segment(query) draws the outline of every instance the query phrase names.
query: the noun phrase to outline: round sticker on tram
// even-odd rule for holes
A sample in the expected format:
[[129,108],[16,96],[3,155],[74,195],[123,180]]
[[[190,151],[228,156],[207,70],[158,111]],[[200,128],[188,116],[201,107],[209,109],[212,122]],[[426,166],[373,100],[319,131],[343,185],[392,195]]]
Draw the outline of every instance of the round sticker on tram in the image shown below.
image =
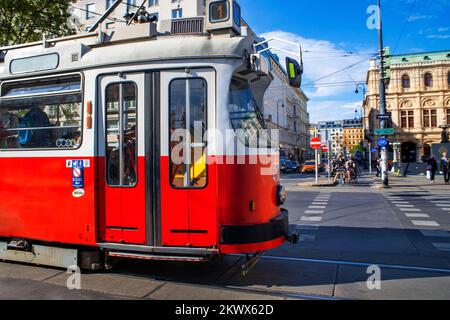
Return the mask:
[[77,189],[75,190],[74,190],[72,194],[74,198],[80,198],[84,196],[85,194],[85,190],[83,189]]

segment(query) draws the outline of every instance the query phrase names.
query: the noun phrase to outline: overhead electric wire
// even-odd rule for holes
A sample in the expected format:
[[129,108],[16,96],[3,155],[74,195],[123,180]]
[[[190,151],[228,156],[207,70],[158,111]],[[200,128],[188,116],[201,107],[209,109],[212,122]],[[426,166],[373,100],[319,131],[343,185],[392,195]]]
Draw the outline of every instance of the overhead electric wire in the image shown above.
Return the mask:
[[341,72],[352,68],[360,64],[373,58],[376,55],[373,55],[369,57],[359,61],[355,63],[338,70],[330,74],[324,76],[320,78],[305,84],[305,86],[308,85],[315,83],[319,81],[330,77],[336,74]]
[[407,18],[403,26],[399,37],[394,48],[393,53],[395,53],[401,40],[403,36],[407,26],[408,26],[409,22],[410,19],[414,11],[415,7],[417,3],[417,0],[414,0]]

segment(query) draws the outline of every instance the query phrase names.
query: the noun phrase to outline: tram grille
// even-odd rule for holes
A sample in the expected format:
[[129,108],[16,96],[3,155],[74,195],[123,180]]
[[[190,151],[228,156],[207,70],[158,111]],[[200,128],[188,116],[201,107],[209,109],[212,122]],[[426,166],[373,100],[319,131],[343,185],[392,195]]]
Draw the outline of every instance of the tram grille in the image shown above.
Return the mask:
[[189,18],[177,19],[172,20],[171,33],[174,34],[202,34],[204,31],[204,18],[202,17],[197,17],[193,18]]

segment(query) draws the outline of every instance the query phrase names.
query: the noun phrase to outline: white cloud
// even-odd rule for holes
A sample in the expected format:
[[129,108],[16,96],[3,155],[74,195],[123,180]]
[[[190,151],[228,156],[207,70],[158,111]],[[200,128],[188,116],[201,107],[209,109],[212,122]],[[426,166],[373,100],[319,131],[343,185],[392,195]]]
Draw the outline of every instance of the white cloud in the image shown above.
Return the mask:
[[440,27],[439,29],[438,27],[438,32],[445,32],[449,30],[450,28],[448,27]]
[[435,34],[431,35],[428,35],[427,38],[434,39],[449,39],[450,37],[450,35],[444,35],[440,34],[434,35]]
[[[308,39],[292,33],[281,31],[274,31],[260,35],[266,39],[273,38],[278,38],[301,44],[304,53],[303,56],[305,71],[303,85],[306,85],[305,90],[310,98],[317,97],[325,97],[334,96],[346,93],[353,92],[358,82],[365,80],[369,64],[369,58],[372,53],[359,51],[351,54],[340,46],[326,40]],[[354,67],[335,74],[317,82],[314,81],[329,75],[339,70],[364,60],[367,60]],[[334,84],[343,82],[355,82],[354,85],[346,86],[321,86],[321,84],[332,83]],[[270,43],[283,49],[293,51],[294,49],[288,45],[280,42]],[[274,52],[279,55],[282,65],[284,65],[286,54],[275,50]]]
[[432,16],[428,15],[413,15],[408,18],[408,22],[412,22],[422,20],[426,20],[432,18]]
[[355,116],[355,111],[358,111],[358,117],[361,116],[361,109],[362,101],[357,101],[351,102],[332,100],[323,101],[311,100],[308,106],[308,112],[311,114],[310,119],[311,123],[316,123],[320,121],[326,121],[348,119],[353,119]]

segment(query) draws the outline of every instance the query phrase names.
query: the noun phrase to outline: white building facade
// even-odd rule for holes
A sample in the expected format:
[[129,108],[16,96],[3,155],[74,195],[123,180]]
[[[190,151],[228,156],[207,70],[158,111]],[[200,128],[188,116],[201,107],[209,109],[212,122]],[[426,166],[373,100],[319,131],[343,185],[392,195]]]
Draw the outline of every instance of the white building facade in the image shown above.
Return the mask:
[[265,94],[264,99],[263,113],[269,128],[274,129],[279,129],[280,146],[282,155],[302,162],[306,159],[309,148],[310,139],[309,126],[309,115],[307,109],[308,98],[302,90],[289,85],[288,78],[284,70],[277,61],[272,59],[274,79]]
[[[178,18],[202,16],[206,14],[206,0],[146,0],[144,7],[150,14],[155,16],[160,20],[168,20]],[[94,23],[116,0],[77,0],[72,6],[73,14],[73,22],[79,31],[82,31]],[[113,29],[119,24],[125,23],[124,16],[129,13],[135,13],[142,3],[142,0],[124,0],[105,22],[106,29]]]

